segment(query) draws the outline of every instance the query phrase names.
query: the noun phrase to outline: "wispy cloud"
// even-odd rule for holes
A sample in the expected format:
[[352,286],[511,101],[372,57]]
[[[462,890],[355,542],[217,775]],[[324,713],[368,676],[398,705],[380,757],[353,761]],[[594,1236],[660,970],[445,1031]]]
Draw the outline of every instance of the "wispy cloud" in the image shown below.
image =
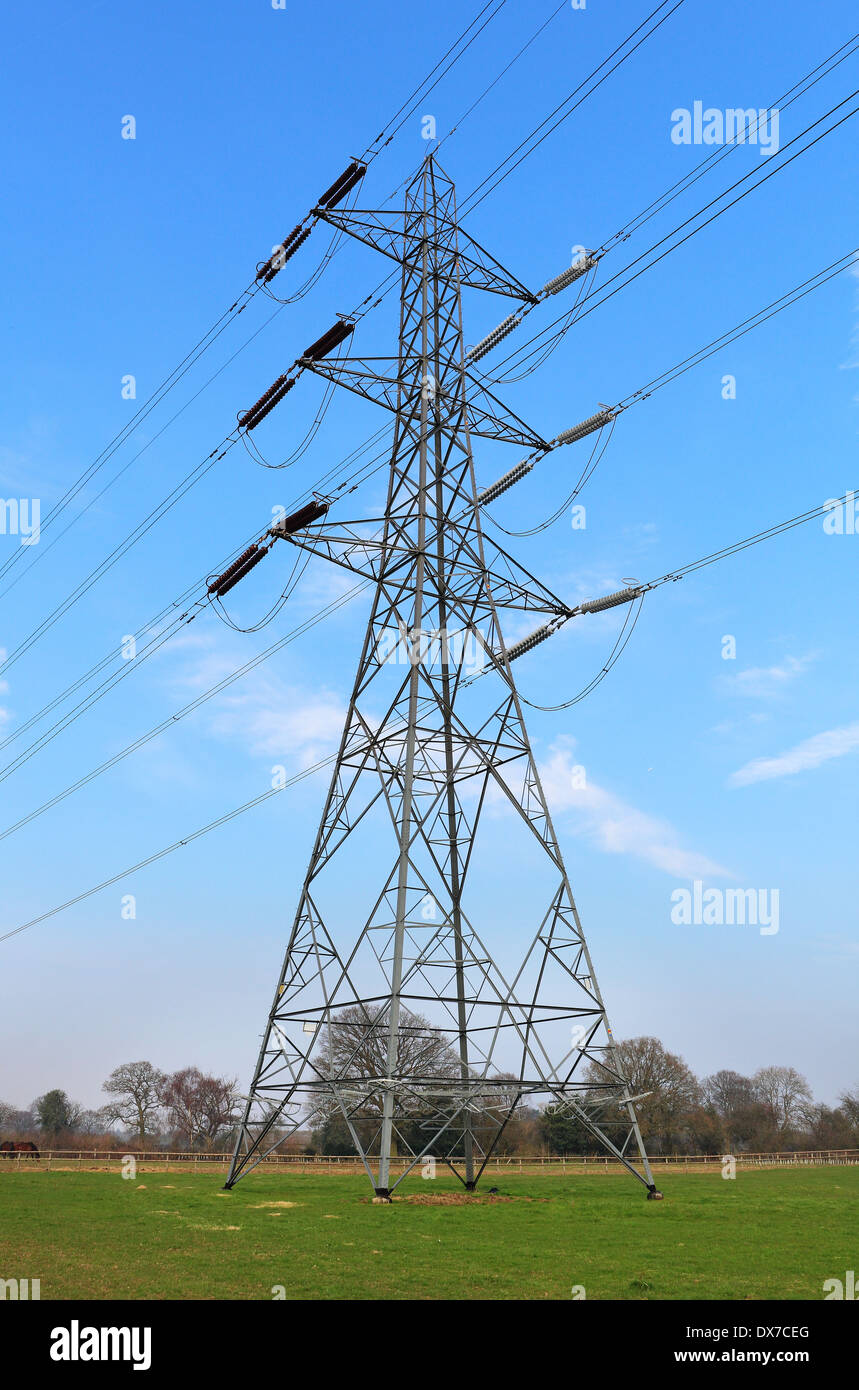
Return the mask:
[[253,755],[274,757],[279,761],[295,760],[301,768],[307,767],[333,751],[342,732],[346,714],[344,703],[334,694],[324,691],[313,694],[288,686],[275,679],[257,677],[249,682],[241,693],[221,697],[210,723],[210,731],[217,736],[235,739],[247,745]]
[[768,667],[759,667],[747,668],[725,678],[725,684],[729,693],[742,696],[760,698],[771,698],[779,694],[803,673],[814,659],[812,655],[799,658],[787,655],[781,663]]
[[[255,756],[273,757],[280,763],[290,763],[304,769],[334,750],[345,722],[346,708],[341,698],[328,690],[310,691],[286,682],[270,670],[258,667],[228,687],[205,706],[207,734],[238,744]],[[171,675],[171,685],[196,696],[230,675],[240,665],[231,646],[214,645],[204,635],[190,635],[172,644],[173,655],[179,649],[185,660]]]
[[732,774],[728,785],[742,786],[795,774],[818,767],[823,763],[859,749],[859,721],[849,725],[817,734],[779,755],[754,759]]
[[733,877],[730,871],[703,854],[684,847],[676,829],[668,822],[641,811],[606,789],[596,784],[588,777],[584,786],[578,785],[582,777],[574,775],[575,762],[570,747],[556,747],[540,770],[549,806],[553,813],[572,813],[578,820],[581,831],[586,834],[605,852],[632,855],[677,878]]

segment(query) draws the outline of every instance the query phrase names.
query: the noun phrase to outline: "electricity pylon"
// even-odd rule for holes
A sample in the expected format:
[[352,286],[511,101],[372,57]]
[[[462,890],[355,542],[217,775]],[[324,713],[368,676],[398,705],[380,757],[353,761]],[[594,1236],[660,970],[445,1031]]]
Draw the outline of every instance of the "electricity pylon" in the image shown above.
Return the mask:
[[468,370],[461,318],[461,288],[480,288],[531,305],[536,298],[458,226],[453,185],[430,156],[406,192],[404,212],[350,210],[322,213],[326,220],[398,261],[402,268],[398,357],[336,359],[309,348],[300,365],[388,407],[395,419],[386,508],[375,537],[367,532],[367,520],[272,529],[290,542],[374,580],[372,606],[337,757],[252,1081],[227,1183],[230,1187],[300,1126],[334,1121],[346,1129],[378,1196],[386,1198],[407,1172],[430,1157],[446,1163],[472,1191],[516,1107],[541,1097],[575,1120],[658,1196],[528,737],[509,660],[534,639],[506,648],[499,623],[499,609],[563,618],[571,611],[483,532],[471,450],[475,435],[544,451],[551,446],[485,390]]

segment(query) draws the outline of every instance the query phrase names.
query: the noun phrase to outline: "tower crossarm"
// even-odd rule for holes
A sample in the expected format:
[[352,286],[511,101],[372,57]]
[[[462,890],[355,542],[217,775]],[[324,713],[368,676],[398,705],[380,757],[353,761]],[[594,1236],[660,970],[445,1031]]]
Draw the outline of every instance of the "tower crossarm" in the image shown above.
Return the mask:
[[[447,429],[453,430],[461,425],[463,412],[462,395],[455,385],[446,391],[425,369],[420,354],[404,354],[402,358],[382,357],[349,357],[318,360],[300,359],[301,367],[334,384],[339,385],[395,414],[401,414],[411,406],[416,414],[422,398],[439,404],[441,419]],[[483,383],[465,373],[469,391],[467,411],[469,431],[472,435],[544,452],[550,447],[548,441],[487,389]],[[394,376],[393,369],[399,366],[402,372]]]
[[[376,582],[383,576],[389,582],[396,579],[397,569],[414,564],[419,551],[406,532],[386,531],[383,518],[366,518],[355,521],[325,522],[290,532],[277,523],[268,532],[273,539],[283,539],[310,554],[319,556],[361,577]],[[488,542],[497,559],[493,565],[476,549],[469,531],[448,518],[446,529],[459,539],[457,553],[469,610],[461,614],[468,623],[483,609],[489,615],[494,607],[538,613],[564,620],[571,615],[570,606],[494,541]],[[453,613],[460,607],[453,596],[449,596]]]
[[[353,237],[400,264],[407,258],[413,258],[423,243],[425,232],[425,221],[418,210],[404,222],[403,212],[383,209],[340,209],[318,210],[317,215],[320,220]],[[435,227],[437,237],[442,241],[447,237],[457,244],[457,260],[460,286],[483,290],[530,304],[538,303],[538,296],[531,291],[456,222],[452,209],[437,216]]]

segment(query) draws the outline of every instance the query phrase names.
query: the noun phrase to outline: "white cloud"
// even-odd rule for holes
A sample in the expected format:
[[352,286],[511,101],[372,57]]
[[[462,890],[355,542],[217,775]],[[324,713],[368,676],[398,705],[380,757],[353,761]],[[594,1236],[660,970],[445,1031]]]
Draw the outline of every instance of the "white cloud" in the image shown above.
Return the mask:
[[814,658],[810,656],[799,658],[788,656],[780,664],[767,667],[748,668],[725,678],[729,693],[749,697],[770,698],[779,693],[790,683],[801,675]]
[[794,747],[774,757],[754,759],[732,774],[728,781],[730,785],[741,786],[774,779],[812,769],[831,759],[843,756],[859,748],[859,721],[852,724],[818,734],[798,744]]
[[699,852],[684,848],[674,827],[669,823],[639,810],[609,791],[597,785],[588,776],[586,787],[577,786],[573,773],[575,763],[569,747],[556,747],[540,772],[549,806],[553,813],[570,812],[578,816],[580,827],[605,852],[632,855],[675,877],[692,878],[733,877],[730,871]]
[[346,708],[338,697],[327,691],[311,694],[266,676],[256,676],[242,693],[221,698],[210,723],[212,734],[238,739],[247,744],[254,755],[274,757],[279,760],[295,759],[301,768],[305,768],[334,751],[346,719]]
[[771,721],[772,717],[771,712],[759,711],[754,711],[736,720],[723,721],[712,727],[711,732],[720,735],[731,735],[739,731],[744,731],[749,724],[757,725]]
[[[335,750],[345,722],[346,707],[340,697],[327,690],[311,691],[284,681],[275,673],[257,666],[205,705],[207,734],[242,744],[253,756],[271,757],[281,763],[291,762],[303,770]],[[229,677],[241,664],[231,643],[215,645],[207,634],[189,634],[171,644],[172,650],[188,658],[170,675],[171,686],[195,697]]]

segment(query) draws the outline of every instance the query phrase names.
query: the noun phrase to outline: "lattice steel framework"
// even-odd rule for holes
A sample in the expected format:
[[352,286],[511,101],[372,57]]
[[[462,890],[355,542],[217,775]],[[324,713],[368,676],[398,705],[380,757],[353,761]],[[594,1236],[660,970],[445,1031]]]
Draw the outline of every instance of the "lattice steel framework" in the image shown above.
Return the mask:
[[[446,1163],[472,1191],[517,1106],[543,1099],[570,1113],[654,1194],[653,1180],[527,733],[499,622],[499,609],[559,615],[564,604],[482,532],[472,453],[472,435],[540,448],[545,442],[467,372],[460,292],[466,285],[527,302],[534,297],[458,227],[454,187],[431,156],[407,191],[404,212],[345,210],[325,214],[326,220],[398,261],[403,266],[398,357],[340,359],[303,364],[393,411],[394,435],[385,511],[374,538],[362,522],[327,522],[287,539],[375,581],[372,604],[339,751],[250,1088],[227,1184],[228,1188],[300,1127],[335,1122],[347,1131],[377,1194],[386,1197],[410,1170],[430,1156]],[[511,844],[510,871],[480,849],[484,822],[492,816],[495,852],[501,836]],[[509,910],[498,920],[499,887],[509,896]]]

